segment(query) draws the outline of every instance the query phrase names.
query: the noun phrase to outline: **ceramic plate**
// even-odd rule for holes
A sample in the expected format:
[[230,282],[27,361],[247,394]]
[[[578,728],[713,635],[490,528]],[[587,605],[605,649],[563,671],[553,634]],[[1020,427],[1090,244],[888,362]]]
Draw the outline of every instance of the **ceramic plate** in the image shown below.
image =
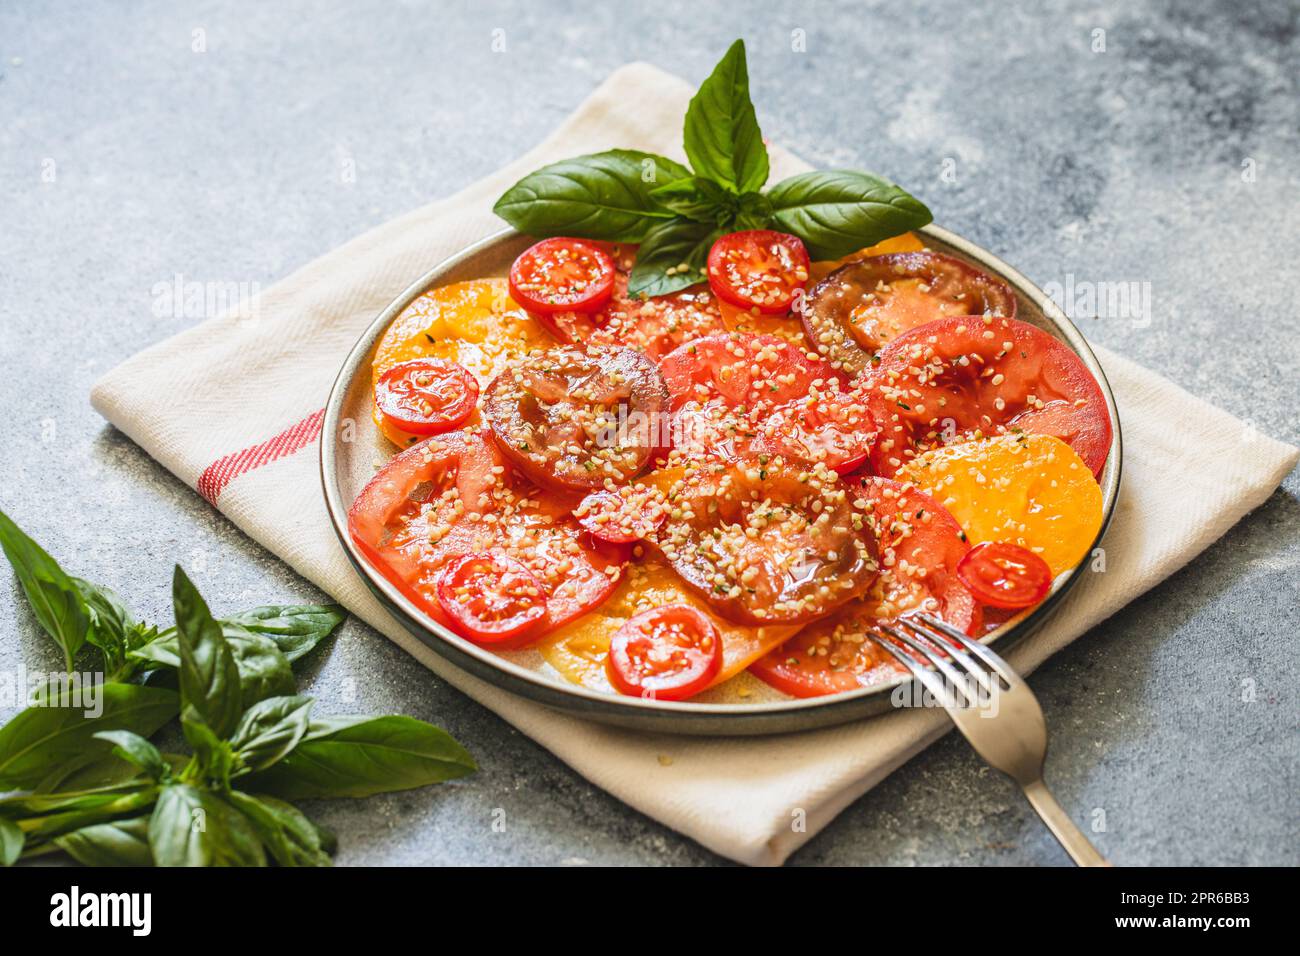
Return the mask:
[[[375,472],[375,461],[387,458],[394,449],[379,433],[371,416],[371,356],[385,329],[413,300],[431,288],[468,279],[504,276],[516,256],[534,240],[508,229],[468,247],[419,278],[373,322],[347,356],[328,398],[320,443],[322,483],[329,515],[340,541],[356,569],[380,601],[413,634],[441,656],[479,678],[518,695],[590,720],[648,731],[724,735],[747,735],[800,731],[861,719],[890,711],[892,690],[907,678],[838,695],[809,699],[790,699],[744,673],[688,702],[655,701],[602,693],[570,683],[549,667],[536,652],[514,652],[505,657],[474,645],[431,620],[365,561],[346,532],[348,507]],[[1113,429],[1113,441],[1100,482],[1105,510],[1099,541],[1112,517],[1120,483],[1121,463],[1120,427],[1114,400],[1104,374],[1083,336],[1042,291],[994,255],[942,228],[930,226],[918,231],[930,249],[962,258],[1005,281],[1018,295],[1018,317],[1051,333],[1078,354],[1102,388]],[[1043,624],[1082,575],[1077,569],[1059,575],[1049,596],[1041,604],[985,636],[1002,651]],[[350,441],[342,440],[345,423]]]

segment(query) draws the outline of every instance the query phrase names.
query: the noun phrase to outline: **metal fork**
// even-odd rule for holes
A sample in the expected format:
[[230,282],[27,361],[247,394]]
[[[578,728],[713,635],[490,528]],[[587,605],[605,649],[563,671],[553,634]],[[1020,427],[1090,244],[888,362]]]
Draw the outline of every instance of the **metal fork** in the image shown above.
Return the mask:
[[1043,773],[1047,744],[1047,729],[1041,708],[1031,689],[999,655],[937,618],[920,612],[899,618],[896,625],[878,624],[870,635],[943,704],[955,725],[989,765],[1011,777],[1021,788],[1029,802],[1075,863],[1081,866],[1110,866],[1046,788]]

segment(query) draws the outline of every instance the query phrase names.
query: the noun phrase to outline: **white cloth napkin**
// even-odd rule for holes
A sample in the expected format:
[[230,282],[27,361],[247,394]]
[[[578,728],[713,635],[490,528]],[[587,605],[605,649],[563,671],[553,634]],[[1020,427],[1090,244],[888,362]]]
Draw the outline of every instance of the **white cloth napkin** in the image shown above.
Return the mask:
[[[220,316],[145,350],[105,375],[92,392],[93,407],[176,475],[202,491],[231,521],[449,682],[505,718],[589,779],[639,810],[726,856],[750,864],[778,864],[856,798],[950,727],[942,711],[910,710],[847,726],[779,737],[735,739],[658,736],[601,727],[515,697],[449,666],[411,636],[377,604],[349,565],[330,527],[319,488],[316,438],[321,407],[344,356],[373,318],[413,280],[449,254],[502,227],[489,208],[504,188],[539,165],[570,155],[619,146],[657,151],[680,159],[681,122],[691,91],[684,82],[645,64],[619,69],[544,143],[498,174],[367,233],[294,273],[261,296],[251,314]],[[1124,429],[1124,486],[1105,549],[1107,569],[1080,583],[1047,626],[1008,655],[1018,671],[1025,672],[1187,562],[1267,497],[1297,461],[1297,449],[1255,433],[1247,425],[1122,357],[1096,349],[1116,394]],[[774,148],[773,180],[808,167],[789,154]]]

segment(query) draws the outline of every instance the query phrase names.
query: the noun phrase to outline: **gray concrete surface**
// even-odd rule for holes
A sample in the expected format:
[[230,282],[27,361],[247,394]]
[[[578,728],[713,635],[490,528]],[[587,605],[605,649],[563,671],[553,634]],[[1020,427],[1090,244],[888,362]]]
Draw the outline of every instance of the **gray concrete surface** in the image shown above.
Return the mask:
[[[143,611],[163,619],[172,562],[186,563],[218,606],[322,598],[93,413],[87,387],[106,368],[199,318],[156,318],[151,307],[155,283],[186,279],[270,283],[365,229],[480,178],[536,142],[618,64],[647,59],[698,82],[735,35],[748,39],[755,100],[765,133],[820,165],[855,165],[889,174],[929,201],[941,222],[990,247],[1040,283],[1140,281],[1151,294],[1150,316],[1080,319],[1085,332],[1280,438],[1299,443],[1300,338],[1294,293],[1300,249],[1300,39],[1294,2],[962,3],[684,3],[567,5],[556,3],[5,3],[0,10],[0,400],[6,421],[0,503],[80,575],[118,587]],[[1100,847],[1119,864],[1300,863],[1297,567],[1300,562],[1300,480],[1296,475],[1203,557],[1058,656],[1032,678],[1055,737],[1047,773],[1063,803],[1084,820],[1104,811]],[[331,709],[405,712],[443,724],[481,759],[479,775],[443,788],[312,807],[341,836],[340,864],[709,864],[719,859],[596,789],[367,628],[351,622],[306,668],[306,686]],[[1063,864],[1066,859],[1006,782],[951,736],[868,793],[792,859],[795,864]],[[7,573],[0,575],[0,667],[55,665]],[[494,808],[506,810],[506,832],[491,829]],[[505,30],[506,52],[491,52],[496,29]],[[794,30],[804,30],[806,52],[791,50]]]

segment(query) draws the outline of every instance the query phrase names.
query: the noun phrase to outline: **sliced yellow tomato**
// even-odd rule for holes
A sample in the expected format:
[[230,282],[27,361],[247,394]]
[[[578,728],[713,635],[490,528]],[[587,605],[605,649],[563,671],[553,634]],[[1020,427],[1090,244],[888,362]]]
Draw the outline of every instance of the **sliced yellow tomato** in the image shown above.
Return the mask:
[[989,541],[1009,541],[1040,554],[1055,575],[1075,566],[1086,556],[1103,521],[1102,493],[1090,470],[1066,442],[1052,436],[1020,433],[967,441],[929,450],[905,465],[894,477],[914,484],[943,504],[965,530],[971,545]]
[[641,562],[628,565],[623,579],[613,595],[597,608],[545,637],[536,648],[547,662],[570,681],[594,689],[613,692],[604,668],[610,641],[620,627],[636,614],[651,608],[673,604],[685,604],[697,610],[713,622],[722,640],[723,660],[721,670],[710,686],[716,685],[738,673],[798,631],[801,625],[749,627],[732,623],[718,616],[709,606],[686,587],[676,573],[659,556],[649,555]]
[[[373,381],[393,365],[416,358],[433,357],[456,362],[473,374],[483,389],[510,363],[534,349],[552,347],[556,341],[509,296],[507,281],[499,277],[455,283],[426,292],[410,304],[387,329],[377,348],[372,367]],[[376,413],[375,418],[385,436],[403,447],[417,438],[385,424]],[[477,411],[466,424],[478,423]]]
[[921,251],[925,248],[924,243],[915,235],[909,232],[883,241],[852,253],[840,259],[813,262],[810,269],[809,288],[831,272],[847,263],[874,256],[893,253]]

